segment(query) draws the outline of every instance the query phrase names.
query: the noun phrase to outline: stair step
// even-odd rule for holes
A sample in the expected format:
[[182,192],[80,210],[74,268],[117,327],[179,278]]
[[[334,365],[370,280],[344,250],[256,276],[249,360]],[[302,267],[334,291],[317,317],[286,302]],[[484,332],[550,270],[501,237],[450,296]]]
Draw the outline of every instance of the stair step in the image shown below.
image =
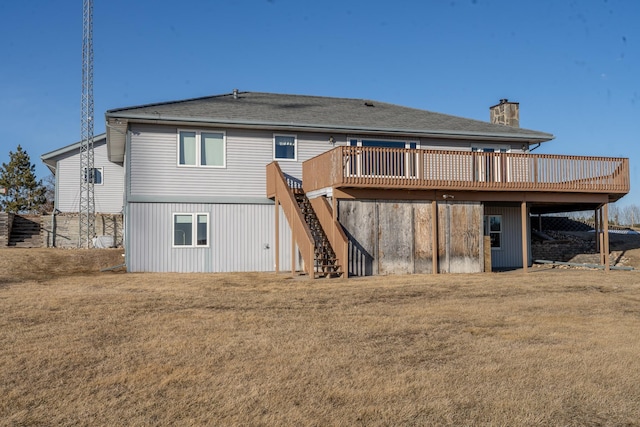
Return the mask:
[[41,247],[43,241],[40,235],[41,229],[41,217],[23,217],[19,215],[15,215],[11,227],[11,232],[7,244],[8,247],[28,248]]
[[309,200],[302,189],[292,189],[293,191],[295,200],[312,235],[314,247],[314,275],[328,277],[345,275],[342,271],[342,266],[337,264],[337,258]]

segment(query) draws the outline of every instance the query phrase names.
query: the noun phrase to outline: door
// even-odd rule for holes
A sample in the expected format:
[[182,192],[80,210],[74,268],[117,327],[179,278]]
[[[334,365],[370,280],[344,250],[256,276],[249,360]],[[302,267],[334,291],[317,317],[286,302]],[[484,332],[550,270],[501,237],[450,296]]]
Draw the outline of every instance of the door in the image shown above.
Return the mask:
[[[348,169],[351,176],[390,177],[417,178],[417,153],[405,149],[410,149],[414,150],[418,147],[416,142],[373,140],[361,140],[351,139],[349,145],[351,146],[379,148],[381,150],[373,150],[365,152],[360,152],[353,156],[349,160],[350,164]],[[388,148],[398,150],[384,150]]]
[[509,149],[506,147],[493,146],[495,147],[472,147],[472,151],[474,152],[473,161],[473,175],[475,181],[484,182],[506,182],[508,175],[506,164],[503,156],[494,154],[495,153],[507,153]]

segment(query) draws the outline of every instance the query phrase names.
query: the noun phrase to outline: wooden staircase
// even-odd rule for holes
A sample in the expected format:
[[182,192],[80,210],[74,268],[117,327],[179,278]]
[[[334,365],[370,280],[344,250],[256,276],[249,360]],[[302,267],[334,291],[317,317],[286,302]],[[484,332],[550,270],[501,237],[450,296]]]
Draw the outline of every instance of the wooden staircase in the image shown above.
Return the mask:
[[[310,201],[302,188],[293,188],[282,172],[277,162],[271,162],[267,167],[267,197],[275,199],[277,209],[280,205],[291,228],[292,236],[304,261],[304,269],[310,278],[327,277],[347,277],[346,268],[348,264],[348,241],[341,226],[333,216],[332,210],[324,197],[319,197]],[[280,268],[276,249],[276,272]],[[276,231],[278,228],[277,210],[276,208]],[[279,244],[276,239],[276,248]],[[275,238],[278,239],[278,231]]]
[[31,248],[42,247],[42,240],[40,235],[41,223],[41,218],[37,216],[28,217],[19,215],[15,215],[13,221],[8,244],[9,247]]
[[305,222],[308,226],[314,241],[314,273],[315,277],[333,277],[342,275],[342,266],[338,264],[338,260],[326,234],[309,200],[302,190],[294,190],[294,197],[304,217]]

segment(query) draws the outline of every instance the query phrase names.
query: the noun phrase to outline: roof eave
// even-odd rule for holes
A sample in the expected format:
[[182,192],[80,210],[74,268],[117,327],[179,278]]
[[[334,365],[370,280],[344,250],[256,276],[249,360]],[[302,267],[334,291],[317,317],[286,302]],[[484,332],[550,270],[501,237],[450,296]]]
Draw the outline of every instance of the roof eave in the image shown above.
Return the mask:
[[120,118],[135,122],[165,124],[174,124],[191,123],[215,125],[238,128],[311,131],[320,131],[325,132],[329,131],[350,133],[383,134],[391,134],[428,137],[443,137],[453,139],[460,139],[472,137],[483,139],[502,140],[512,140],[525,141],[529,143],[542,143],[554,139],[553,134],[539,133],[496,133],[438,130],[379,128],[356,126],[309,124],[231,120],[223,120],[214,118],[198,117],[187,117],[140,114],[118,114],[114,111],[106,114],[106,118]]
[[[57,157],[75,150],[79,150],[82,142],[76,142],[71,144],[49,152],[45,153],[40,156],[41,161],[51,170],[51,172],[55,175],[56,166],[57,160],[53,160]],[[106,132],[98,135],[94,136],[94,141],[100,141],[106,138]]]

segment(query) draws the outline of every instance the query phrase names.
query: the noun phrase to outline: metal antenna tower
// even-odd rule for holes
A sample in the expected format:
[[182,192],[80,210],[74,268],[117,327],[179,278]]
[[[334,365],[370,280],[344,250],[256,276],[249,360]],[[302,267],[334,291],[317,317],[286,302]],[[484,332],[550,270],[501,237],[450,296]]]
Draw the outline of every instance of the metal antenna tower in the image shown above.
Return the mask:
[[82,84],[81,107],[81,131],[80,164],[79,239],[78,246],[88,248],[92,247],[92,240],[95,235],[94,173],[94,129],[93,120],[94,110],[93,87],[93,0],[83,0],[83,31],[82,54]]

